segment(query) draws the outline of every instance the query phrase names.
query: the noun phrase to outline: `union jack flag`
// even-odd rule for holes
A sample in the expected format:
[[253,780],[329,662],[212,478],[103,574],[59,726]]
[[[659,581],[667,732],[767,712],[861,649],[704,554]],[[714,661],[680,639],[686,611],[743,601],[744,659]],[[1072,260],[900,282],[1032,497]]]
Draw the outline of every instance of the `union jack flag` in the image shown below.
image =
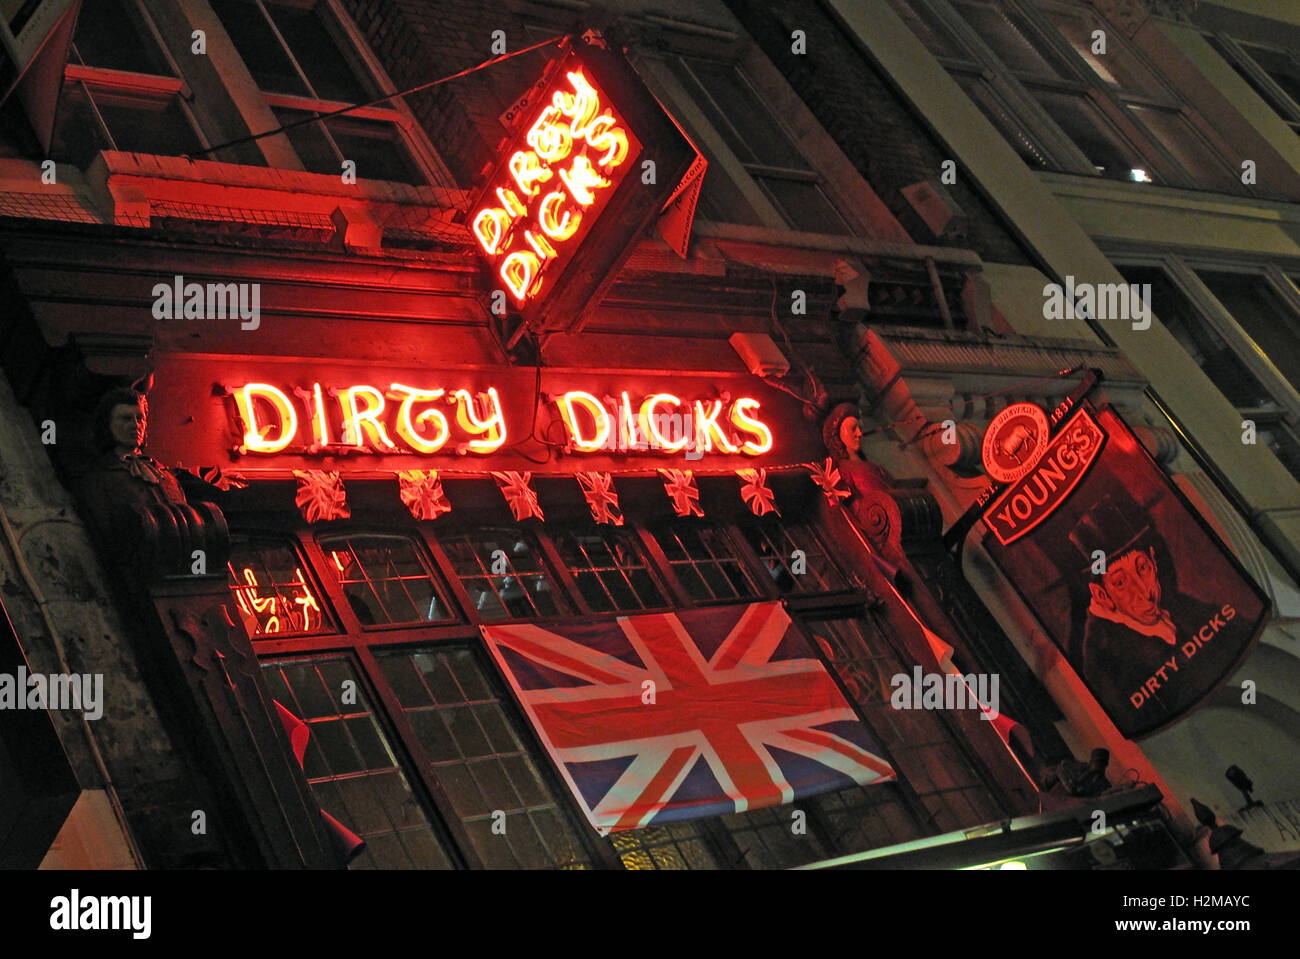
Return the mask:
[[823,792],[893,779],[896,775],[780,603],[769,603],[622,617],[616,621],[549,628],[524,624],[481,627],[484,638],[538,734],[593,826],[602,834],[669,822],[726,814],[786,803]]

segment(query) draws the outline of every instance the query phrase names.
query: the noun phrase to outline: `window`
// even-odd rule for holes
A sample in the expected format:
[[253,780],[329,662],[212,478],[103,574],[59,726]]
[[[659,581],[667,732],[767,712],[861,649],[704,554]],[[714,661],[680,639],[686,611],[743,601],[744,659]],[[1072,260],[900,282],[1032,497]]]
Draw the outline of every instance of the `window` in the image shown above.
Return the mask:
[[[208,0],[280,125],[286,125],[370,100],[385,93],[347,34],[344,17],[326,0],[309,3],[272,2],[268,0]],[[295,128],[285,133],[307,171],[338,176],[345,160],[355,162],[357,176],[417,184],[429,181],[410,147],[404,128],[413,128],[402,107],[391,101]]]
[[322,539],[321,545],[354,613],[363,626],[447,620],[454,617],[433,576],[414,543],[404,536],[360,535]]
[[[895,8],[999,131],[1031,166],[1065,172],[1096,174],[1107,178],[1240,192],[1242,186],[1231,166],[1221,158],[1226,145],[1126,39],[1096,12],[1056,0],[890,0]],[[1104,33],[1106,51],[1094,50],[1097,29]]]
[[[706,116],[744,170],[760,188],[789,226],[802,231],[824,233],[852,233],[823,190],[817,174],[738,67],[699,58],[673,57],[668,62],[677,78]],[[722,211],[714,210],[714,215],[723,216]]]
[[1167,258],[1163,267],[1133,266],[1120,268],[1129,282],[1151,284],[1153,312],[1242,416],[1255,424],[1257,442],[1267,445],[1290,472],[1300,480],[1300,364],[1296,348],[1300,326],[1300,290],[1274,267],[1261,274],[1207,269],[1194,271],[1179,259]]
[[568,531],[557,534],[557,546],[585,601],[593,612],[630,611],[650,609],[666,605],[665,599],[649,573],[633,532],[596,529],[588,531]]
[[451,803],[482,862],[489,867],[588,867],[590,860],[513,724],[510,712],[495,694],[472,652],[465,648],[384,654],[378,659],[430,763],[431,773]]
[[[825,656],[842,676],[869,726],[889,754],[899,774],[933,817],[934,826],[941,832],[995,820],[1002,814],[943,713],[924,710],[901,710],[892,708],[890,677],[904,672],[903,661],[888,640],[887,624],[871,617],[808,622],[808,627]],[[923,834],[902,804],[895,785],[880,785],[869,789],[894,791],[892,812],[885,798],[872,795],[868,799],[837,793],[841,800],[825,800],[823,808],[829,812],[846,811],[859,801],[868,803],[889,827],[888,844],[903,842]]]
[[540,551],[530,535],[517,528],[482,529],[438,538],[451,560],[458,577],[477,613],[484,621],[552,616],[559,614],[562,609],[556,597],[558,590],[540,555]]
[[[412,788],[410,778],[399,763],[355,670],[342,658],[274,660],[261,664],[273,697],[309,726],[311,733],[303,760],[304,774],[320,807],[365,839],[366,849],[349,868],[451,868],[448,852]],[[344,705],[341,694],[347,682],[355,692],[355,704]]]
[[81,6],[60,96],[51,148],[52,158],[84,167],[102,150],[172,155],[185,154],[201,149],[197,128],[182,95],[183,84],[159,40],[153,23],[135,0],[106,0]]
[[323,611],[318,592],[305,575],[306,565],[290,545],[271,541],[258,542],[235,538],[232,542],[231,556],[227,566],[229,587],[234,597],[234,607],[251,638],[258,638],[283,634],[310,633],[330,628],[332,624]]
[[[303,773],[322,807],[365,839],[369,849],[352,868],[584,868],[669,869],[783,868],[996,819],[1003,813],[943,720],[930,713],[898,714],[889,707],[890,677],[902,669],[883,625],[842,611],[863,609],[866,595],[836,562],[819,527],[796,516],[787,502],[787,518],[746,518],[744,523],[682,520],[654,529],[536,525],[526,531],[502,522],[473,527],[407,522],[382,531],[363,529],[279,539],[265,533],[235,535],[228,577],[234,605],[255,638],[272,696],[311,727]],[[492,664],[476,623],[670,608],[673,579],[691,604],[744,603],[785,590],[790,614],[800,619],[900,772],[903,781],[842,789],[784,806],[597,836]],[[498,502],[496,486],[484,483],[480,492]],[[796,807],[806,828],[792,830]]]
[[714,525],[678,523],[656,531],[654,535],[678,580],[696,603],[756,597],[757,593],[725,533]]
[[1293,130],[1300,132],[1300,57],[1290,50],[1280,47],[1236,40],[1226,36],[1211,35],[1206,38],[1220,54]]
[[664,870],[717,869],[722,865],[711,850],[699,820],[614,833],[609,836],[609,842],[627,870]]
[[848,588],[849,584],[843,573],[832,560],[809,524],[768,520],[764,522],[742,526],[742,532],[762,562],[768,574],[782,593],[813,593],[832,592]]

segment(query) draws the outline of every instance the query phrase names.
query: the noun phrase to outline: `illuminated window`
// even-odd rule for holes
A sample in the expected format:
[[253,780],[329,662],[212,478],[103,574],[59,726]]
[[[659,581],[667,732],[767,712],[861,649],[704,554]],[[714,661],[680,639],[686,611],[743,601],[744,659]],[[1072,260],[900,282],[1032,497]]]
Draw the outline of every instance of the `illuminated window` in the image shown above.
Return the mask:
[[446,552],[471,604],[482,619],[493,620],[555,616],[561,611],[557,596],[558,590],[532,538],[522,530],[507,528],[480,528],[467,533],[439,536],[439,543]]
[[234,602],[234,610],[242,621],[250,637],[261,638],[279,635],[318,632],[333,627],[325,613],[317,591],[306,574],[307,566],[290,546],[278,543],[241,541],[237,539],[232,546],[231,557],[227,565],[229,586]]
[[[383,95],[373,71],[349,37],[344,17],[326,0],[311,2],[272,2],[268,0],[208,0],[278,121],[284,125]],[[400,104],[385,102],[285,132],[306,171],[338,176],[346,159],[355,163],[358,177],[422,184],[428,182],[405,131],[412,123]]]
[[101,149],[179,156],[202,148],[192,114],[181,95],[183,84],[157,37],[156,28],[137,0],[103,0],[82,5],[65,70],[51,152],[54,159],[85,167]]
[[684,822],[613,833],[607,838],[627,870],[666,870],[717,869],[721,866],[705,839],[700,822]]
[[327,567],[337,576],[353,612],[363,626],[450,620],[454,614],[439,590],[432,573],[413,542],[404,536],[353,535],[321,539],[321,546],[328,561]]
[[630,611],[663,607],[666,601],[649,573],[633,533],[613,530],[594,530],[583,532],[563,532],[556,539],[560,554],[588,605],[594,612]]
[[654,535],[679,581],[693,600],[700,602],[756,597],[757,592],[724,532],[713,525],[680,523],[655,531]]
[[[364,686],[346,659],[276,660],[261,664],[272,696],[297,717],[308,723],[311,732],[303,762],[304,773],[315,797],[323,809],[365,840],[367,849],[349,865],[351,869],[451,868],[451,859],[377,719]],[[354,693],[355,704],[343,704],[341,693],[346,687]]]
[[845,589],[850,585],[841,570],[832,560],[809,524],[767,520],[761,523],[753,523],[742,526],[741,531],[763,563],[768,574],[783,593],[806,593],[829,592]]
[[[590,868],[590,859],[520,735],[509,709],[496,695],[473,653],[465,649],[386,653],[379,657],[380,665],[429,760],[432,776],[449,800],[484,865],[490,868]],[[504,813],[504,829],[494,829],[494,813]]]

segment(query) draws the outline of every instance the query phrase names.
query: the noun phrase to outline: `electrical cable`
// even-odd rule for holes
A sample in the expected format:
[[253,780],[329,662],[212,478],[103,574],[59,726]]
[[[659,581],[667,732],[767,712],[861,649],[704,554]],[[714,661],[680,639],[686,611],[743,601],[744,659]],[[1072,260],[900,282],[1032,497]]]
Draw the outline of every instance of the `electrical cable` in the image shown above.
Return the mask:
[[263,132],[234,139],[184,155],[190,159],[196,159],[227,148],[255,141],[309,124],[414,94],[463,77],[521,55],[526,54],[545,46],[566,41],[569,35],[563,35],[538,42],[522,49],[496,57],[451,75],[422,83],[412,87],[363,102],[346,106],[338,109],[313,115]]

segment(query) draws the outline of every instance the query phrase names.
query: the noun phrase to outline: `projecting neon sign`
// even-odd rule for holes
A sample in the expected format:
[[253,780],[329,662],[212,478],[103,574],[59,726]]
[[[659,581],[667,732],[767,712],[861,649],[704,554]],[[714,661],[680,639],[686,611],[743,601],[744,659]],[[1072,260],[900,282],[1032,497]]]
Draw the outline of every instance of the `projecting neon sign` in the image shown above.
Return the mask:
[[477,242],[517,306],[521,307],[542,295],[553,277],[560,275],[609,202],[641,150],[640,142],[587,76],[575,56],[559,71],[561,79],[527,126],[525,136],[490,183],[470,224]]
[[[487,455],[500,451],[510,436],[501,395],[495,387],[476,392],[390,383],[386,388],[365,384],[326,389],[318,382],[286,390],[269,383],[253,382],[226,389],[235,412],[235,453],[249,455],[349,453],[429,455],[446,452]],[[571,390],[554,397],[552,407],[563,426],[568,452],[583,454],[642,451],[699,456],[707,453],[758,456],[773,449],[773,432],[760,416],[761,402],[749,396],[686,399],[669,392],[633,393],[626,391],[602,399],[587,391]]]

